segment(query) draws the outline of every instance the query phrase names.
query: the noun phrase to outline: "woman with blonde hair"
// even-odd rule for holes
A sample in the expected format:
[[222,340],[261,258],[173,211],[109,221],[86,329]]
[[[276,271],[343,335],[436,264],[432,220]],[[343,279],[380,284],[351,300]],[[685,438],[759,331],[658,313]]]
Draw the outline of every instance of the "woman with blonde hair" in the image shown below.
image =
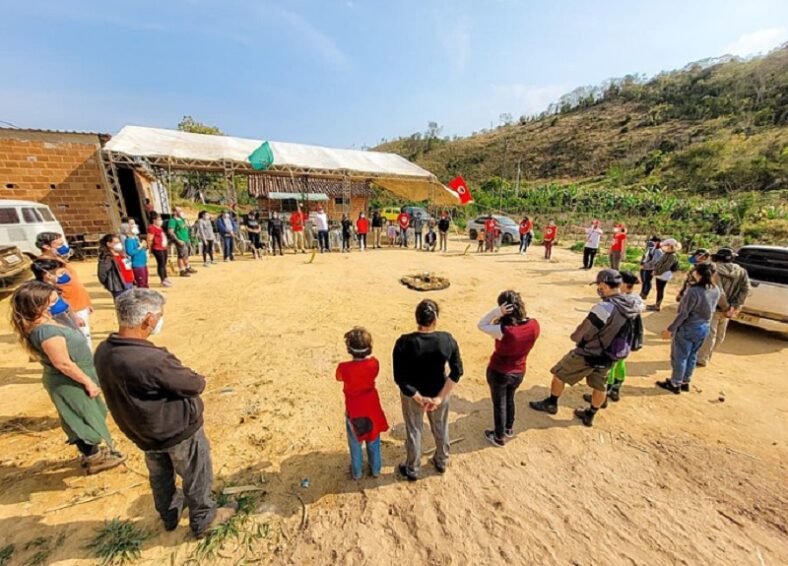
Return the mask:
[[[59,415],[62,429],[66,434],[69,444],[75,444],[81,454],[81,465],[86,468],[88,474],[94,474],[120,465],[126,458],[114,450],[114,444],[106,424],[107,408],[99,396],[101,394],[91,352],[83,335],[77,330],[65,326],[54,320],[51,309],[58,303],[59,296],[55,287],[39,281],[31,281],[20,286],[13,294],[11,300],[11,322],[22,346],[43,365],[43,384]],[[101,448],[102,440],[108,448]]]

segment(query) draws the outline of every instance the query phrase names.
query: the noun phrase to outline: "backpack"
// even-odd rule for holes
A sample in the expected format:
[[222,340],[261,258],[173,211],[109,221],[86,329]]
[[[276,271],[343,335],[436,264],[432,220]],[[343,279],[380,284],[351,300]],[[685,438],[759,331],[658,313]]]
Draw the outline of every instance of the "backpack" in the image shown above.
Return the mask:
[[643,344],[643,326],[641,317],[638,316],[633,319],[625,318],[624,324],[620,328],[611,342],[604,347],[604,355],[610,360],[614,362],[621,360],[626,359],[631,352],[641,349]]

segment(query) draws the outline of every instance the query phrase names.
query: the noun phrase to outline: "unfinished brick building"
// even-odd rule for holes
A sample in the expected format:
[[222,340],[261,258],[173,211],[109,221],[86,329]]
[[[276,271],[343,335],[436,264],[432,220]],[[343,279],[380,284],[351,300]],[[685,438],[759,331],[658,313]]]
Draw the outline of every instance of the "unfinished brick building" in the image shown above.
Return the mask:
[[119,216],[108,189],[101,163],[101,148],[110,136],[93,133],[78,133],[14,129],[0,129],[0,199],[13,199],[33,201],[48,204],[68,235],[105,232],[117,224]]

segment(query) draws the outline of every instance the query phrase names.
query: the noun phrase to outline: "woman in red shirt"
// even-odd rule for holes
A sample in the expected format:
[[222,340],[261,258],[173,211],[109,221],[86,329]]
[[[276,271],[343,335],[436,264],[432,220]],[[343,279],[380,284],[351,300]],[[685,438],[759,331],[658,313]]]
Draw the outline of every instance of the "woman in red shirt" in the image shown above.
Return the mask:
[[497,236],[496,232],[498,227],[495,219],[490,215],[484,223],[485,237],[485,251],[490,252],[494,251],[495,241]]
[[369,231],[369,220],[365,218],[365,214],[363,211],[359,213],[359,217],[357,221],[357,231],[359,242],[359,247],[361,251],[365,251],[366,247],[366,243],[367,235]]
[[157,272],[163,287],[170,287],[172,284],[167,275],[168,247],[168,242],[166,234],[162,226],[164,222],[158,213],[154,212],[152,222],[148,228],[147,238],[148,246],[155,258],[157,265]]
[[544,229],[543,236],[543,242],[545,249],[545,259],[547,260],[551,259],[552,248],[555,241],[557,237],[557,227],[554,222],[555,221],[550,221]]
[[117,234],[107,234],[100,239],[99,246],[98,278],[102,285],[116,298],[124,292],[132,288],[134,279],[131,262],[122,252],[123,247]]
[[623,223],[621,223],[614,227],[613,244],[611,245],[609,258],[610,262],[610,266],[612,269],[619,270],[622,257],[624,253],[627,238],[626,227]]
[[497,300],[498,306],[492,310],[479,321],[478,328],[483,332],[495,338],[495,348],[488,364],[486,377],[491,390],[494,418],[494,430],[484,430],[485,437],[496,447],[505,447],[506,439],[514,437],[513,428],[515,417],[515,392],[522,383],[526,370],[527,357],[540,334],[540,328],[537,320],[528,318],[524,304],[520,294],[512,290],[501,292]]
[[397,221],[400,231],[400,246],[406,248],[408,247],[407,238],[407,231],[409,227],[410,223],[410,217],[408,213],[403,209],[401,213],[397,216]]
[[352,356],[352,360],[340,363],[336,371],[336,380],[344,382],[343,391],[345,396],[346,414],[346,428],[351,459],[351,472],[354,480],[361,479],[363,458],[360,444],[365,441],[370,472],[373,477],[378,477],[382,466],[380,446],[380,433],[388,430],[389,426],[381,406],[379,397],[375,387],[375,380],[379,371],[379,361],[372,356],[372,337],[366,329],[357,326],[345,334],[344,338],[348,353]]

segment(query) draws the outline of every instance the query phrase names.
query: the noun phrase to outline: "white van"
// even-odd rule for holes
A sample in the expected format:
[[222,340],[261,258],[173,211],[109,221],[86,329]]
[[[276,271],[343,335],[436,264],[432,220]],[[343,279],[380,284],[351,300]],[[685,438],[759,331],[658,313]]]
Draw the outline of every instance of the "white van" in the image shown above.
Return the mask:
[[63,228],[52,213],[48,206],[36,202],[16,200],[0,200],[0,246],[5,245],[17,246],[22,252],[30,256],[38,256],[40,252],[35,245],[37,235],[42,232],[53,232],[64,234]]

